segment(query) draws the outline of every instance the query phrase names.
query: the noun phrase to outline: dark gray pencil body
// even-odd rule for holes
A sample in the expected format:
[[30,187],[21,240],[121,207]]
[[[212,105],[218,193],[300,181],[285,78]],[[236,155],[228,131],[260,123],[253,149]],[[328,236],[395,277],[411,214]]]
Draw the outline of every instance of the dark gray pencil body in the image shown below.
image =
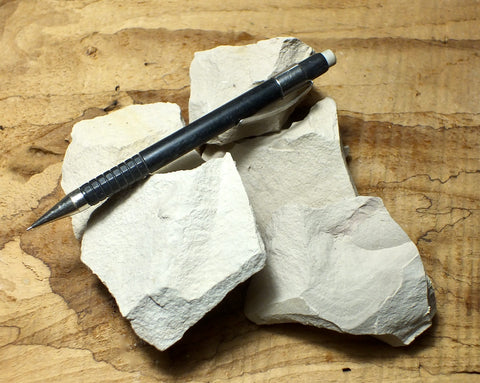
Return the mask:
[[183,128],[154,144],[76,189],[65,197],[31,226],[28,230],[50,221],[70,215],[96,204],[103,200],[152,174],[164,166],[236,125],[242,120],[255,114],[263,108],[324,73],[335,63],[335,57],[332,51],[327,51],[313,55],[287,70],[255,87]]

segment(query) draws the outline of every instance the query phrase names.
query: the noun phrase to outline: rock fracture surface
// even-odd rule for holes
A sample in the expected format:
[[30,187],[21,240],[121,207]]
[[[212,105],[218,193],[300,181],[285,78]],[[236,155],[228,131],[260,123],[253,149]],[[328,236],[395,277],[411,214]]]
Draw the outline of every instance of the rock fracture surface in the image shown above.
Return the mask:
[[212,160],[193,170],[153,175],[142,185],[136,188],[126,197],[108,202],[94,213],[90,220],[82,242],[82,259],[103,282],[115,298],[123,316],[130,320],[133,328],[140,337],[159,349],[164,350],[180,339],[187,330],[222,300],[228,292],[264,267],[265,255],[263,244],[257,231],[253,214],[239,175],[230,154],[223,158]]
[[[206,51],[196,52],[190,67],[191,89],[189,104],[189,120],[193,121],[197,119],[266,80],[308,57],[313,53],[313,49],[296,38],[288,37],[279,37],[244,46],[221,46]],[[239,139],[243,137],[256,136],[269,132],[281,130],[297,103],[311,88],[306,87],[290,94],[283,100],[272,105],[258,114],[242,122],[240,127],[229,130],[210,141],[210,143],[225,144]]]
[[407,345],[431,325],[431,320],[435,313],[435,298],[430,281],[426,275],[417,249],[404,232],[392,219],[379,198],[371,197],[358,197],[346,199],[320,208],[295,205],[286,206],[275,212],[266,232],[267,266],[254,277],[249,288],[245,315],[258,324],[297,322],[352,334],[374,335],[393,346]]
[[[88,181],[154,143],[184,126],[179,106],[171,103],[155,103],[143,105],[132,105],[113,112],[107,115],[88,120],[83,120],[74,125],[71,135],[72,140],[66,152],[62,168],[62,178],[61,185],[66,194]],[[202,161],[196,152],[190,152],[159,171],[164,172],[182,169],[189,169],[199,165]],[[100,204],[72,216],[72,223],[74,232],[77,238],[81,237],[91,214]]]
[[325,98],[313,106],[305,119],[295,123],[289,128],[273,134],[239,141],[219,149],[214,145],[209,145],[203,154],[205,159],[220,155],[227,151],[232,154],[252,204],[259,228],[263,232],[273,213],[286,204],[300,204],[318,207],[347,198],[356,196],[356,191],[347,169],[340,139],[335,102],[330,98]]

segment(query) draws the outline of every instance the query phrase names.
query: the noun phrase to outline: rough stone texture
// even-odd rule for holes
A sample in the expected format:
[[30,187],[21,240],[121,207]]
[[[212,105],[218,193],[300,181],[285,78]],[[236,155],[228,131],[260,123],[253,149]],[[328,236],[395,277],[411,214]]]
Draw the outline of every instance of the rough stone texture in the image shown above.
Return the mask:
[[[155,103],[142,105],[132,105],[103,116],[81,121],[74,125],[71,135],[73,139],[66,152],[62,169],[62,188],[67,193],[133,155],[148,146],[179,129],[184,126],[178,105],[170,103]],[[159,170],[164,172],[182,169],[190,169],[199,165],[202,161],[196,152],[191,152]],[[73,230],[77,238],[80,238],[84,231],[88,220],[95,208],[91,208],[72,217]]]
[[249,290],[245,314],[253,321],[260,324],[296,322],[353,334],[372,334],[394,346],[406,345],[431,325],[431,320],[435,312],[435,297],[417,249],[400,227],[393,220],[378,197],[357,197],[319,208],[294,205],[286,206],[275,213],[266,233],[266,244],[268,256],[266,267],[253,278]]
[[227,149],[234,158],[253,207],[259,228],[263,231],[268,223],[273,212],[288,203],[319,207],[345,198],[354,197],[356,193],[346,166],[340,142],[335,102],[328,97],[313,106],[305,119],[295,123],[288,129],[266,136],[243,140],[220,149],[216,146],[208,146],[202,156],[207,159],[222,154]]
[[265,254],[263,244],[257,232],[254,217],[245,191],[231,156],[227,155],[222,159],[214,159],[193,170],[154,175],[142,185],[134,189],[128,197],[114,201],[114,206],[105,205],[92,216],[82,241],[82,259],[104,283],[115,298],[122,314],[131,321],[132,326],[138,335],[159,349],[164,350],[181,338],[185,331],[222,300],[229,291],[265,266]]
[[[245,46],[222,46],[206,51],[196,52],[190,67],[191,91],[189,103],[189,120],[193,121],[227,102],[261,82],[286,69],[292,65],[308,57],[313,53],[313,49],[294,37],[278,37]],[[256,136],[272,131],[277,131],[282,128],[295,105],[309,89],[302,89],[293,93],[283,100],[272,105],[253,118],[248,119],[239,129],[233,128],[211,140],[212,144],[225,144],[239,139],[243,137]]]
[[[434,302],[433,288],[427,292],[428,281],[416,247],[398,225],[391,219],[380,200],[366,197],[355,198],[356,192],[347,170],[340,141],[335,102],[327,98],[313,106],[307,117],[286,130],[266,136],[243,140],[223,147],[208,146],[204,153],[204,158],[211,158],[229,151],[235,159],[253,207],[267,250],[269,268],[254,278],[247,303],[247,315],[257,323],[274,323],[292,320],[354,334],[372,334],[395,346],[409,343],[429,326],[435,310],[430,308],[427,296]],[[357,280],[368,285],[360,284],[349,290]],[[356,312],[364,308],[361,316]],[[285,206],[296,204],[296,208]]]

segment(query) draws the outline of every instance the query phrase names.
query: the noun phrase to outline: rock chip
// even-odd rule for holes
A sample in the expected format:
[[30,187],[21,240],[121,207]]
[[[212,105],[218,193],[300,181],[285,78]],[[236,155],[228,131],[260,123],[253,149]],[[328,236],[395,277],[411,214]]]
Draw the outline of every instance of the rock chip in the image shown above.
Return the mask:
[[193,170],[154,175],[127,195],[108,202],[94,213],[84,234],[82,245],[82,259],[103,282],[115,298],[123,316],[130,320],[133,328],[139,336],[159,349],[164,350],[181,338],[185,331],[222,300],[225,295],[237,285],[264,267],[265,255],[263,244],[257,231],[253,214],[239,175],[230,154],[224,158],[212,160]]
[[394,346],[407,345],[429,327],[436,310],[434,293],[429,280],[425,273],[420,256],[414,244],[390,216],[379,198],[371,197],[358,197],[344,200],[319,208],[295,205],[286,206],[275,212],[266,232],[267,263],[265,268],[253,278],[249,289],[245,314],[253,321],[259,324],[297,322],[352,334],[372,334]]
[[[199,118],[255,86],[308,57],[313,53],[313,49],[296,38],[288,37],[278,37],[245,46],[220,46],[210,50],[200,52],[196,52],[190,68],[191,92],[189,103],[189,120],[193,121]],[[297,91],[253,117],[243,122],[239,129],[234,128],[229,130],[209,142],[216,144],[225,144],[239,139],[243,137],[256,136],[281,129],[291,113],[295,104],[309,91],[308,87]]]
[[[184,125],[178,105],[170,103],[155,103],[142,105],[132,105],[113,112],[107,115],[88,120],[84,120],[74,125],[71,136],[72,140],[66,152],[62,169],[62,187],[66,194],[70,192],[86,182],[182,127]],[[193,168],[203,162],[196,152],[191,152],[163,168],[161,172]],[[87,221],[94,209],[90,208],[85,211],[72,216],[72,224],[76,237],[80,238],[86,226]]]
[[339,200],[356,196],[356,191],[346,166],[340,140],[335,102],[330,98],[325,98],[313,106],[305,119],[295,123],[288,129],[265,136],[243,140],[219,149],[216,145],[209,145],[202,155],[206,159],[222,154],[227,150],[232,154],[250,199],[260,230],[263,231],[269,222],[273,212],[287,204],[299,204],[315,207],[320,207]]

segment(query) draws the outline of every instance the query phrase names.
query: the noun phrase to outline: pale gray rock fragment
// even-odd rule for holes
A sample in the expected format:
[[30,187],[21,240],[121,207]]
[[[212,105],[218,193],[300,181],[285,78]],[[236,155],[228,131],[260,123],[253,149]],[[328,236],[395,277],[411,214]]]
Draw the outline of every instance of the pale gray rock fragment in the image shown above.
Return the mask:
[[344,199],[356,196],[356,190],[351,180],[345,161],[340,140],[335,101],[330,98],[325,98],[313,106],[305,119],[295,123],[289,128],[269,135],[243,140],[220,148],[214,145],[209,145],[202,155],[205,160],[223,154],[227,151],[232,154],[250,199],[261,233],[270,221],[272,213],[286,204],[301,204],[309,206],[318,207]]
[[[74,125],[71,135],[72,140],[66,152],[62,168],[62,179],[61,184],[64,191],[68,193],[93,178],[184,126],[179,106],[171,103],[156,103],[141,105],[131,105],[113,112],[107,115],[81,121]],[[191,152],[170,164],[160,170],[162,172],[194,168],[203,162],[197,152]],[[90,208],[71,217],[74,233],[77,238],[81,237],[91,214],[100,204]]]
[[[244,46],[220,46],[210,50],[200,52],[196,52],[190,68],[191,92],[189,103],[189,120],[192,122],[255,86],[308,57],[313,53],[313,49],[296,38],[288,37],[279,37]],[[209,142],[215,144],[225,144],[246,137],[262,135],[268,132],[281,130],[294,107],[311,88],[306,87],[295,92],[278,102],[254,117],[245,121],[239,129],[235,128],[228,130]]]
[[267,265],[253,278],[249,289],[245,314],[253,321],[259,324],[297,322],[352,334],[373,335],[394,346],[407,345],[430,326],[436,310],[434,293],[430,281],[426,275],[417,249],[404,232],[392,219],[379,198],[371,197],[358,197],[337,202],[321,208],[294,205],[286,206],[275,212],[266,232]]
[[123,316],[130,320],[133,328],[139,336],[159,349],[164,350],[180,339],[187,330],[223,299],[228,292],[262,268],[266,257],[247,196],[231,156],[226,154],[225,158],[212,160],[193,170],[154,175],[123,198],[117,198],[107,203],[91,217],[82,241],[81,258],[103,282],[115,298]]

